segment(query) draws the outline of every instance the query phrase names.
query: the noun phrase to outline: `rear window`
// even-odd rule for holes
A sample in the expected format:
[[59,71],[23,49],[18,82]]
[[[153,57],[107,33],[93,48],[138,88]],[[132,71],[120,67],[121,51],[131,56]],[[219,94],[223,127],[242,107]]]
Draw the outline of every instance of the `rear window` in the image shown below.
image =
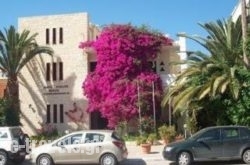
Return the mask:
[[19,138],[20,132],[21,132],[23,131],[19,128],[14,128],[10,129],[10,131],[12,135],[13,138]]
[[112,138],[116,140],[123,141],[123,139],[116,133],[118,132],[113,132],[111,136]]
[[240,129],[240,135],[241,139],[246,139],[250,138],[250,132],[249,128],[244,128]]

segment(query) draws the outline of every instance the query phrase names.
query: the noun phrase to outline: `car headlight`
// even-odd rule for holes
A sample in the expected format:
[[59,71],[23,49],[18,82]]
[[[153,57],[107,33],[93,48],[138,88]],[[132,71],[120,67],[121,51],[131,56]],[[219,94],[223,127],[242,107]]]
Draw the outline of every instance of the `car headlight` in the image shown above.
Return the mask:
[[166,146],[165,151],[170,152],[168,151],[172,150],[173,147],[167,147]]

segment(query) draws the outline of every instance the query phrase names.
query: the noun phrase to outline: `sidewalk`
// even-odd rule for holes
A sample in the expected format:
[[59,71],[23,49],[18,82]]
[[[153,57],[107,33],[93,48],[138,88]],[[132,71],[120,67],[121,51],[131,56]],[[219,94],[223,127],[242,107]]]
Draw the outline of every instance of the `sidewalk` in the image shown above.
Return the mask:
[[141,147],[136,145],[135,142],[126,142],[126,144],[128,151],[128,159],[121,163],[123,165],[156,165],[154,164],[161,165],[167,165],[171,163],[170,161],[164,160],[163,156],[162,158],[162,153],[164,145],[160,144],[161,145],[152,145],[151,148],[151,153],[147,154],[142,153],[141,148]]

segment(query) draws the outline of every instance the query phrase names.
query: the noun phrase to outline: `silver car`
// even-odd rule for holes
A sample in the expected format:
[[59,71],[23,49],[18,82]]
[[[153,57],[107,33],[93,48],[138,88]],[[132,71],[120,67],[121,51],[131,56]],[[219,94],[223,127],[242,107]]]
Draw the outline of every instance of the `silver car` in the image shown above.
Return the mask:
[[32,163],[39,165],[66,164],[81,164],[98,163],[102,165],[115,165],[122,160],[127,158],[127,153],[128,155],[127,149],[125,143],[114,131],[110,130],[85,130],[83,131],[79,131],[68,134],[50,143],[46,141],[42,141],[39,143],[48,143],[39,146],[33,149],[30,156]]

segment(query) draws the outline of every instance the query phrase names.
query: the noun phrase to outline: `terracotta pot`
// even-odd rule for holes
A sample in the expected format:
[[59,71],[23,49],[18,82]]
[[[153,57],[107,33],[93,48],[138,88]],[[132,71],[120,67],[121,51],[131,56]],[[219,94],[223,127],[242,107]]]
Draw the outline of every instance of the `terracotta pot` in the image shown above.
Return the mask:
[[151,151],[151,144],[147,143],[143,144],[141,144],[142,152],[142,153],[147,154],[149,154]]
[[162,138],[163,144],[166,145],[169,143],[169,139],[167,138]]

